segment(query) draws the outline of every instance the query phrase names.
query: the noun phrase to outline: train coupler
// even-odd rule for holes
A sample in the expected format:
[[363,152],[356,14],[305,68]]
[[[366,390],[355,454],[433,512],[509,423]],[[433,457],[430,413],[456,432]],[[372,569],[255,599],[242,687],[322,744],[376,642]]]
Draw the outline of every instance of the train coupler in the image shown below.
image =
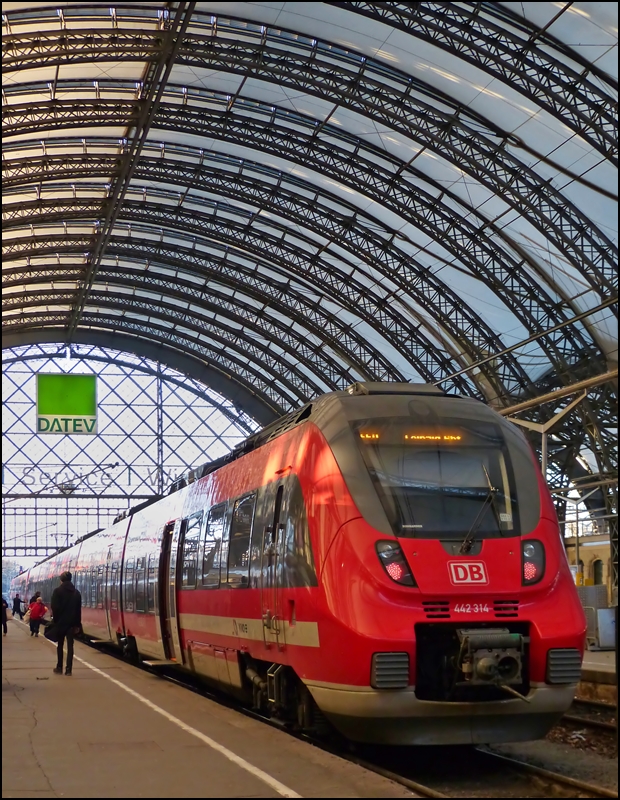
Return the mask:
[[506,628],[496,628],[494,629],[457,629],[457,634],[460,644],[457,666],[462,673],[465,683],[472,685],[496,685],[524,699],[523,695],[509,688],[509,684],[521,684],[525,646],[530,638],[518,633],[512,633]]

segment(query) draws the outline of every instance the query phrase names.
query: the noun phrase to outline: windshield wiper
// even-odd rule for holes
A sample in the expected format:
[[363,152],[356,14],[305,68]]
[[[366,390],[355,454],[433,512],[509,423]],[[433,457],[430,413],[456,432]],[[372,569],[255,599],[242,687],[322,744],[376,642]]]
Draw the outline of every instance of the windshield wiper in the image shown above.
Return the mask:
[[497,494],[499,490],[492,486],[489,474],[485,466],[482,465],[486,477],[490,495],[490,499],[492,508],[497,525],[499,534],[503,536],[501,529],[500,518],[495,499]]
[[460,546],[459,550],[459,554],[465,554],[469,553],[474,543],[474,535],[482,521],[487,504],[490,502],[498,527],[501,532],[497,510],[495,504],[495,495],[498,490],[492,486],[489,475],[483,463],[482,465],[489,488],[487,493],[476,517]]

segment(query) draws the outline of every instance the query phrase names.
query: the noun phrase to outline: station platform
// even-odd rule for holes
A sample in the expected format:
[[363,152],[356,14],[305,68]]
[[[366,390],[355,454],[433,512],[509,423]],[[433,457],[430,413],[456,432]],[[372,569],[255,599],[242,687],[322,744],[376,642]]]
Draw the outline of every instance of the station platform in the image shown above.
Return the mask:
[[616,684],[616,650],[594,651],[587,650],[584,655],[582,666],[582,680],[595,683],[612,684]]
[[581,680],[578,691],[580,697],[601,701],[613,704],[617,704],[616,650],[594,651],[587,650],[584,655],[582,666]]
[[121,798],[332,797],[355,798],[416,796],[403,787],[280,731],[82,644],[76,641],[72,677],[53,674],[57,648],[42,636],[31,637],[27,626],[19,620],[8,620],[8,634],[3,636],[2,663],[3,798]]

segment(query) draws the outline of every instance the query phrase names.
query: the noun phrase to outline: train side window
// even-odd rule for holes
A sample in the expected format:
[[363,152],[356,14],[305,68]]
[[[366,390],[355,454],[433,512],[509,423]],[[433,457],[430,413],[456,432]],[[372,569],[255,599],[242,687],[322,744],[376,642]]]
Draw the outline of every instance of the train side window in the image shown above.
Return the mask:
[[155,613],[155,604],[156,588],[158,564],[158,555],[155,553],[151,553],[148,558],[147,591],[147,613]]
[[[261,585],[265,588],[273,587],[276,582],[275,570],[277,565],[278,539],[281,535],[283,526],[281,522],[284,485],[280,484],[277,488],[273,504],[267,506],[270,512],[266,518],[269,523],[265,525],[262,539],[261,560]],[[256,530],[256,536],[261,535]]]
[[194,589],[196,585],[198,555],[202,514],[197,514],[184,521],[183,525],[185,530],[183,535],[182,558],[182,574],[181,587],[184,589]]
[[117,560],[111,564],[111,575],[110,582],[111,586],[110,597],[110,606],[111,610],[118,610],[119,606],[119,566]]
[[234,588],[248,587],[249,583],[250,548],[250,540],[256,500],[256,495],[252,494],[236,501],[234,506],[231,525],[228,564],[228,584]]
[[124,569],[123,603],[124,611],[133,612],[135,608],[135,597],[134,574],[134,559],[132,557],[126,561]]
[[266,535],[266,529],[271,530],[270,526],[273,518],[273,485],[267,485],[257,489],[256,505],[253,524],[250,551],[250,588],[258,588],[260,584],[263,546],[263,536]]
[[278,584],[288,587],[318,586],[306,510],[301,486],[296,476],[291,476],[288,500],[284,521],[281,546],[281,566],[278,577]]
[[82,575],[82,605],[89,607],[90,605],[90,572],[88,568],[84,568]]
[[96,609],[97,599],[97,567],[92,567],[90,571],[90,606]]
[[145,613],[147,609],[146,592],[146,557],[141,557],[136,559],[136,565],[135,569],[136,579],[136,611],[139,612]]
[[220,566],[223,546],[226,512],[227,507],[225,503],[214,507],[210,510],[205,531],[202,566],[202,585],[209,588],[218,588],[220,584]]
[[96,599],[96,608],[103,608],[104,574],[104,567],[100,565],[97,569]]

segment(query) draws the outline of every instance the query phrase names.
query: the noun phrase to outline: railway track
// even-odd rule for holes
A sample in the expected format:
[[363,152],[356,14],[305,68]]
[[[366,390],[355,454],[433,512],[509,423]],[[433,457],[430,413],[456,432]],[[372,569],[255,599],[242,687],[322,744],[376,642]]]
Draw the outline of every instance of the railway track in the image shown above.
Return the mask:
[[495,774],[500,773],[506,786],[502,788],[493,778],[489,779],[485,771],[481,787],[477,789],[469,785],[464,788],[458,785],[460,779],[452,777],[450,782],[455,784],[449,791],[438,791],[438,780],[417,781],[402,775],[399,771],[385,768],[371,761],[344,753],[336,753],[337,755],[404,786],[422,797],[491,797],[495,798],[512,797],[573,797],[596,798],[618,798],[618,793],[602,786],[577,779],[498,753],[484,746],[470,748],[469,758],[474,754],[477,760],[473,767],[478,771],[485,763]]
[[476,753],[477,757],[488,764],[494,764],[497,771],[504,773],[508,771],[521,778],[520,784],[526,783],[529,787],[533,786],[526,795],[522,792],[504,794],[492,785],[482,794],[473,794],[468,789],[465,793],[441,792],[431,784],[438,781],[425,782],[425,777],[418,780],[396,768],[390,768],[372,758],[365,758],[342,747],[335,747],[319,739],[292,731],[276,720],[272,720],[250,709],[238,706],[227,697],[221,698],[217,692],[212,692],[187,683],[184,676],[171,675],[160,675],[164,680],[169,680],[227,705],[245,715],[277,728],[286,730],[290,734],[324,750],[395,782],[421,797],[561,797],[618,797],[618,793],[601,786],[574,778],[498,753],[485,747],[465,748]]
[[[152,667],[139,663],[137,667],[203,696],[261,722],[283,730],[311,744],[404,786],[417,796],[438,798],[461,797],[573,797],[616,798],[619,794],[604,787],[569,777],[496,752],[484,746],[455,748],[440,747],[415,748],[425,764],[430,751],[440,764],[437,775],[429,775],[428,770],[420,765],[411,765],[411,748],[365,748],[381,753],[364,756],[364,748],[337,746],[294,731],[281,723],[239,704],[231,697],[207,686],[201,681],[183,673],[173,672],[167,668]],[[451,755],[459,751],[462,758],[451,762],[449,788],[445,791],[445,755],[449,750]],[[85,641],[92,647],[124,660],[116,648],[93,641]],[[478,773],[479,787],[474,791],[468,782],[472,773]],[[460,785],[460,760],[466,765],[464,783]],[[415,779],[420,767],[420,780]],[[490,776],[500,776],[499,782]],[[480,778],[480,769],[485,770]]]
[[569,712],[562,717],[561,724],[567,723],[610,733],[614,734],[616,730],[616,723],[617,707],[611,704],[605,703],[600,701],[575,698],[573,706]]

